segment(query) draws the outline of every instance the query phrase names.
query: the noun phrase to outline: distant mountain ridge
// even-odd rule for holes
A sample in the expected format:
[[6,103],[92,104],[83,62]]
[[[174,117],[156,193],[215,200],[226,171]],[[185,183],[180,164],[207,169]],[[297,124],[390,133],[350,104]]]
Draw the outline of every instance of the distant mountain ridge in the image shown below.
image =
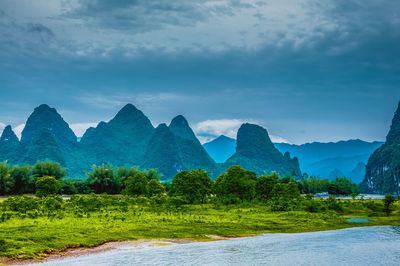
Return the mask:
[[214,178],[227,169],[230,165],[237,164],[261,174],[265,172],[277,171],[283,175],[292,173],[301,174],[297,159],[281,153],[276,149],[270,140],[267,131],[258,125],[244,124],[238,132],[238,146],[235,154],[226,163],[216,163],[206,151],[197,138],[186,119],[180,115],[172,119],[169,125],[161,124],[155,129],[150,121],[141,111],[131,104],[126,105],[108,122],[100,122],[96,127],[89,128],[79,140],[69,126],[55,109],[43,104],[36,108],[28,118],[20,142],[10,127],[6,127],[0,140],[0,159],[15,164],[33,164],[38,160],[49,160],[57,162],[68,168],[68,177],[75,178],[81,178],[85,176],[85,171],[89,171],[94,164],[110,163],[114,166],[137,166],[142,169],[157,168],[163,174],[165,179],[169,179],[181,170],[204,169],[210,173]]
[[[340,172],[345,176],[349,177],[355,182],[360,183],[366,171],[360,165],[365,165],[369,157],[375,149],[381,146],[384,142],[368,142],[360,140],[349,140],[344,141],[324,143],[316,142],[299,145],[283,143],[274,143],[274,146],[282,153],[289,152],[290,155],[298,158],[299,160],[301,171],[316,176],[323,178],[332,178],[331,174],[336,168],[336,174]],[[203,145],[207,152],[218,162],[225,162],[228,158],[234,154],[236,145],[236,140],[222,135],[215,139]]]

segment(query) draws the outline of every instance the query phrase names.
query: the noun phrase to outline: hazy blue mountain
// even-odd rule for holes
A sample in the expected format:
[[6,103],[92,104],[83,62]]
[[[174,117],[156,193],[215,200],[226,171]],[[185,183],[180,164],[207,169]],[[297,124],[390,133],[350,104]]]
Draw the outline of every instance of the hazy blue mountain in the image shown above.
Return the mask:
[[380,148],[376,149],[370,157],[366,166],[366,174],[361,186],[362,190],[372,192],[382,193],[395,192],[399,193],[400,179],[400,101],[398,107],[398,108],[394,115],[390,129],[386,138],[386,141]]
[[227,137],[223,135],[222,135],[217,138],[211,141],[204,144],[203,145],[203,146],[210,156],[218,163],[222,163],[224,162],[235,153],[236,147],[236,140],[232,138]]
[[[316,176],[323,178],[328,178],[329,174],[335,169],[339,170],[355,182],[360,182],[358,174],[353,180],[352,174],[353,169],[359,164],[366,164],[371,153],[377,148],[383,144],[382,142],[367,142],[360,140],[350,140],[348,141],[343,141],[327,143],[321,143],[317,142],[298,145],[283,143],[274,143],[274,146],[282,153],[288,152],[292,156],[296,156],[299,160],[301,171]],[[225,136],[221,136],[203,145],[205,149],[216,162],[224,162],[235,153],[236,145],[236,140]]]
[[357,184],[360,184],[363,180],[365,176],[366,172],[366,166],[364,163],[360,162],[355,166],[351,172],[346,175],[347,177],[351,178],[352,181]]
[[296,158],[291,159],[290,156],[285,156],[275,148],[269,137],[267,130],[257,125],[246,123],[239,128],[237,135],[237,141],[236,152],[228,159],[224,165],[228,167],[232,165],[240,165],[246,169],[254,171],[261,175],[265,172],[271,173],[269,172],[276,171],[282,175],[293,174],[301,175],[298,159]]
[[329,180],[333,180],[339,177],[345,177],[345,174],[341,171],[339,169],[335,169],[331,171],[327,176],[327,177]]

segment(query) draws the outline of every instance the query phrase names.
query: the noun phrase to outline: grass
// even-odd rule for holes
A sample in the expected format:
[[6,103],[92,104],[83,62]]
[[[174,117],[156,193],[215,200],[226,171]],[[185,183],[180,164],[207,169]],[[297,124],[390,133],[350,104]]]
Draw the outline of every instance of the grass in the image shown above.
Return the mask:
[[[299,210],[284,212],[272,212],[269,206],[260,204],[234,205],[227,206],[210,204],[196,205],[186,205],[178,209],[163,205],[153,205],[149,203],[138,203],[124,197],[105,196],[109,201],[103,201],[102,206],[96,209],[84,208],[73,200],[62,200],[62,207],[49,211],[39,207],[35,210],[24,213],[13,211],[5,211],[12,216],[0,223],[0,248],[0,256],[18,260],[25,259],[42,259],[55,250],[61,250],[72,247],[94,246],[110,241],[149,239],[181,239],[210,240],[206,235],[215,235],[235,237],[242,236],[250,236],[265,233],[293,233],[339,229],[360,226],[387,225],[400,225],[399,205],[397,201],[394,212],[388,218],[378,209],[381,204],[381,200],[340,200],[342,211],[324,210],[315,213]],[[371,222],[357,223],[347,222],[347,218],[368,218]],[[313,199],[322,205],[325,200]],[[375,203],[373,210],[365,207]],[[368,201],[369,205],[364,203]]]

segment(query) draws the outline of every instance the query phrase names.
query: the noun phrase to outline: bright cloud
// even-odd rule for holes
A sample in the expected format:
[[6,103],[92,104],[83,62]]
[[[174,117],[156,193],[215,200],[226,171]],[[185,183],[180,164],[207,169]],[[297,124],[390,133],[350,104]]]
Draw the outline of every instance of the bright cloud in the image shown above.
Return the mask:
[[82,137],[83,135],[89,127],[96,127],[98,123],[74,123],[76,124],[71,124],[70,127],[74,132],[77,137]]
[[21,124],[19,125],[14,128],[13,129],[14,133],[16,134],[19,139],[21,139],[21,135],[23,130],[25,126],[25,124]]
[[[221,135],[224,135],[231,138],[236,138],[237,132],[240,127],[243,123],[250,123],[261,124],[260,122],[250,119],[221,119],[217,120],[208,120],[197,123],[193,125],[193,130],[201,142],[204,143],[210,141],[215,138]],[[288,144],[288,140],[278,136],[270,135],[270,137],[273,142],[280,143],[284,142]]]

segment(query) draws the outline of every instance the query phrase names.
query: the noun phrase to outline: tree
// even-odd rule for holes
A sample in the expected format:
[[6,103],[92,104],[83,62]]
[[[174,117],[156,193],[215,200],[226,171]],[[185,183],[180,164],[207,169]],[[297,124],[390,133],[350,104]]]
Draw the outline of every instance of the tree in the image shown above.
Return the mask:
[[147,184],[147,191],[149,196],[151,197],[157,195],[161,195],[165,193],[166,189],[164,185],[162,185],[159,181],[155,179],[151,179]]
[[211,191],[212,181],[205,170],[200,170],[184,171],[176,174],[171,183],[171,186],[169,192],[169,196],[180,196],[184,198],[188,203],[203,203]]
[[121,189],[121,185],[120,181],[116,176],[113,169],[112,169],[111,165],[107,164],[107,165],[103,164],[100,166],[93,166],[91,173],[87,173],[88,177],[88,181],[93,188],[94,192],[98,194],[105,193],[112,194],[116,194],[120,193]]
[[59,191],[60,187],[60,182],[55,178],[51,176],[44,176],[42,177],[38,177],[35,183],[36,191],[35,193],[37,197],[44,197],[55,194]]
[[150,169],[148,170],[144,170],[143,172],[145,175],[148,181],[152,180],[153,179],[159,180],[163,177],[163,173],[162,175],[158,170],[159,169]]
[[10,174],[14,182],[14,184],[11,192],[12,194],[16,194],[33,193],[34,191],[34,182],[32,176],[32,167],[28,165],[24,166],[20,166],[16,165],[11,168],[11,170]]
[[124,166],[117,168],[116,173],[116,177],[123,186],[128,177],[132,176],[138,172],[138,167],[132,167],[128,168]]
[[383,199],[384,205],[384,211],[386,214],[386,216],[389,216],[392,211],[392,206],[395,201],[395,197],[394,196],[390,194],[386,194],[384,200]]
[[4,195],[9,193],[12,189],[14,182],[10,173],[10,168],[8,164],[6,163],[1,163],[0,161],[0,195]]
[[272,175],[268,175],[260,176],[257,181],[256,186],[256,192],[257,198],[258,196],[260,200],[265,201],[271,198],[271,193],[274,187],[277,182],[278,178],[273,174]]
[[41,162],[39,161],[33,166],[32,173],[35,178],[46,176],[52,176],[58,180],[62,179],[66,174],[67,172],[66,168],[61,167],[59,163],[48,161]]
[[126,181],[125,182],[125,188],[122,193],[126,195],[138,196],[141,195],[147,195],[147,184],[148,182],[146,176],[141,172],[137,172],[132,176],[128,177]]
[[255,172],[246,170],[239,166],[230,166],[226,172],[222,174],[215,180],[214,189],[215,194],[221,198],[227,203],[235,203],[236,201],[240,201],[251,200],[255,198],[256,190],[257,176]]

